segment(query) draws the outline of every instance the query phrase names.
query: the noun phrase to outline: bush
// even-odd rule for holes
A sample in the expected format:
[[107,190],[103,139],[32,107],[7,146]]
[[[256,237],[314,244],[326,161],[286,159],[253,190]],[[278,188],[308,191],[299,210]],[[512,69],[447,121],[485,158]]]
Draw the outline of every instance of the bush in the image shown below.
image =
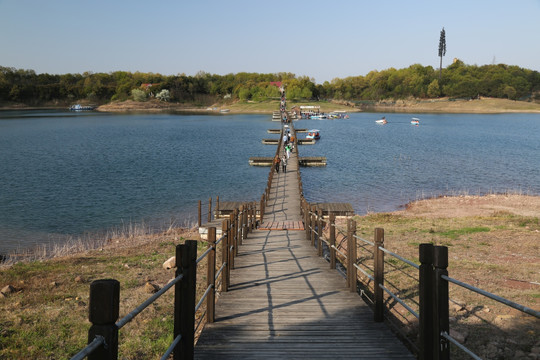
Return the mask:
[[133,98],[134,101],[142,102],[146,100],[147,94],[143,90],[137,89],[133,89],[131,92],[131,94]]

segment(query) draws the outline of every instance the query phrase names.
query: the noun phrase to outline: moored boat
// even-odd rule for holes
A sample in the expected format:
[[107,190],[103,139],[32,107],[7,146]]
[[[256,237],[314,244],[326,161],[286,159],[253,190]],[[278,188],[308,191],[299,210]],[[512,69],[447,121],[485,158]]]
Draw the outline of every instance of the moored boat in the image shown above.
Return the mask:
[[387,121],[385,117],[382,117],[381,119],[374,121],[378,124],[387,124]]
[[317,140],[320,139],[320,130],[314,129],[308,131],[308,135],[306,135],[306,139],[313,139]]
[[415,125],[419,125],[419,119],[417,118],[412,118],[411,120],[411,124]]

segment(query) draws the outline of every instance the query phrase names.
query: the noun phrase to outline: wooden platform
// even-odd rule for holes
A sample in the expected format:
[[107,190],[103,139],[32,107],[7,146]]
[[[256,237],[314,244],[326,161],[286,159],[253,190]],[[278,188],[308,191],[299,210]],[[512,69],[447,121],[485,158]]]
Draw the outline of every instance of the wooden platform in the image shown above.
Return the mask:
[[302,221],[265,221],[259,226],[259,230],[304,230],[304,226]]
[[323,212],[323,216],[326,216],[333,212],[337,216],[354,216],[354,209],[350,203],[310,203],[310,205],[315,205],[321,208]]
[[[300,157],[298,161],[299,165],[308,167],[311,166],[326,166],[327,162],[325,157]],[[249,157],[249,164],[252,166],[271,166],[273,162],[273,157]],[[297,154],[294,151],[293,154]]]

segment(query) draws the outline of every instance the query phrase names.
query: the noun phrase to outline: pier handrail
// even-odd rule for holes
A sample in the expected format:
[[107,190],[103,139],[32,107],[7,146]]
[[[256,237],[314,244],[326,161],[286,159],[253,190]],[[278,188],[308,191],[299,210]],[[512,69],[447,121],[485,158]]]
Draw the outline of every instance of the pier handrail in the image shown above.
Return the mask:
[[[197,240],[188,240],[184,243],[176,246],[177,269],[175,278],[124,317],[118,321],[120,297],[120,283],[113,279],[95,280],[90,287],[90,320],[93,324],[89,330],[88,345],[73,356],[70,360],[93,359],[118,359],[118,331],[130,322],[156,300],[171,289],[175,288],[174,313],[174,338],[161,359],[167,359],[172,353],[177,358],[193,358],[194,336],[205,317],[207,322],[213,322],[215,318],[215,301],[218,288],[227,293],[230,282],[230,270],[234,268],[234,257],[242,238],[255,227],[255,203],[247,203],[236,209],[228,218],[222,221],[222,236],[216,240],[216,228],[211,226],[208,230],[207,249],[197,258]],[[196,267],[203,259],[207,259],[207,287],[196,305]],[[195,315],[206,302],[206,308],[198,323],[195,326]],[[216,263],[218,244],[221,244],[221,266],[217,268]]]
[[[329,254],[330,267],[336,270],[337,254],[341,255],[339,261],[345,268],[348,287],[357,292],[357,284],[369,289],[369,283],[364,283],[357,276],[356,269],[373,282],[371,289],[375,298],[371,299],[362,289],[361,293],[373,304],[374,321],[389,320],[388,314],[391,310],[387,300],[392,299],[403,307],[419,321],[419,337],[418,344],[410,343],[417,353],[420,359],[448,358],[450,342],[474,359],[481,359],[475,353],[449,335],[449,308],[448,284],[451,283],[501,303],[529,315],[540,318],[540,312],[450,277],[446,269],[448,265],[448,249],[444,246],[435,246],[431,244],[423,244],[419,245],[420,265],[393,252],[384,247],[384,230],[376,227],[373,243],[356,235],[356,222],[351,219],[347,219],[347,230],[340,229],[335,223],[335,215],[330,212],[326,229],[329,235],[321,235],[320,230],[324,223],[321,209],[310,205],[306,200],[302,199],[302,211],[304,215],[307,240],[317,247],[325,246]],[[393,291],[384,285],[384,263],[399,269],[384,259],[385,254],[418,271],[418,278],[413,278],[418,284],[419,302],[415,302],[416,309],[409,305]],[[358,254],[354,252],[368,245],[372,246],[374,268],[367,268],[374,274],[372,275],[358,265]],[[336,231],[342,235],[347,244],[347,252],[340,251],[336,244]],[[365,246],[356,246],[356,240],[361,241]],[[434,341],[441,345],[434,347]],[[320,255],[322,249],[318,249]]]

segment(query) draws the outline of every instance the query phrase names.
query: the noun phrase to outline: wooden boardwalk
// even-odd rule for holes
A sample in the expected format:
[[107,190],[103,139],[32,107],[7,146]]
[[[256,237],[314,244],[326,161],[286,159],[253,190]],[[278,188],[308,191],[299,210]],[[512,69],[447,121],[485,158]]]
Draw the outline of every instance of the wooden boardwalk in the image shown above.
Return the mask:
[[195,348],[195,359],[274,359],[278,358],[323,359],[415,359],[384,323],[374,323],[373,313],[358,295],[348,290],[345,279],[335,270],[331,270],[328,263],[319,256],[306,237],[305,231],[293,229],[303,223],[300,214],[300,199],[296,171],[298,166],[297,153],[293,152],[286,172],[273,177],[270,199],[265,210],[264,222],[259,229],[251,233],[239,248],[239,254],[235,261],[235,269],[231,271],[231,284],[228,292],[222,293],[216,305],[216,319],[214,323],[206,324]]

